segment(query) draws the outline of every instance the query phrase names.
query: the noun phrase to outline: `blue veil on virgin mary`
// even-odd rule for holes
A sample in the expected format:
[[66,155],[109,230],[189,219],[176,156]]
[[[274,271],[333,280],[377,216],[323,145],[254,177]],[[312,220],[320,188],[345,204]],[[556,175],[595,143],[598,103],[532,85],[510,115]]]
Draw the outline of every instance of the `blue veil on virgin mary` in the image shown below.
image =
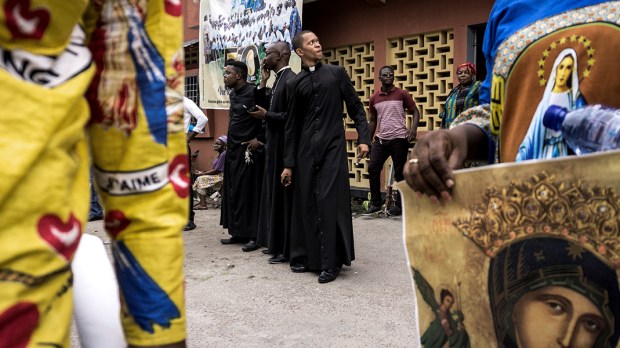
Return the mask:
[[[586,104],[584,99],[581,95],[579,88],[577,53],[573,48],[565,48],[558,56],[555,61],[545,88],[544,93],[540,101],[533,117],[529,128],[520,146],[516,157],[516,161],[520,161],[532,159],[539,159],[559,157],[568,155],[568,147],[563,139],[560,131],[555,131],[545,127],[543,124],[543,117],[549,106],[554,105],[560,106],[572,111]],[[568,56],[572,57],[573,61],[573,67],[569,77],[566,82],[568,89],[562,92],[553,92],[556,82],[558,66]]]

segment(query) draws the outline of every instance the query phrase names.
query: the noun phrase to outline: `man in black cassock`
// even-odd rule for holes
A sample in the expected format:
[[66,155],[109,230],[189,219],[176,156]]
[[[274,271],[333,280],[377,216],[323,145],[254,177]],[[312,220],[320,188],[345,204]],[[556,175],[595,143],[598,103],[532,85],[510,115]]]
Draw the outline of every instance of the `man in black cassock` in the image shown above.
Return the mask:
[[230,93],[230,108],[226,158],[224,174],[220,224],[227,229],[232,238],[221,239],[221,244],[248,243],[243,246],[242,251],[252,251],[258,249],[256,241],[262,182],[264,155],[261,142],[256,139],[261,136],[262,128],[262,121],[249,115],[247,109],[255,105],[254,96],[254,86],[247,83],[247,66],[243,62],[231,60],[226,62],[224,81],[226,87],[233,89]]
[[[258,102],[258,111],[249,113],[254,117],[265,120],[266,136],[265,153],[265,170],[263,180],[262,195],[258,229],[257,244],[268,247],[266,253],[273,255],[269,260],[271,264],[288,262],[289,250],[289,238],[292,201],[292,188],[281,185],[280,180],[280,175],[283,169],[284,133],[287,116],[286,84],[289,79],[295,76],[289,65],[289,61],[291,52],[288,43],[281,41],[269,45],[266,50],[261,72],[262,76],[261,82],[255,95]],[[266,83],[270,76],[270,69],[277,74],[272,89],[265,88]]]
[[345,133],[343,122],[343,100],[346,105],[349,116],[353,119],[358,133],[358,158],[365,156],[369,149],[370,139],[365,111],[349,77],[343,67],[319,63],[323,56],[321,45],[315,34],[309,31],[302,31],[293,38],[293,47],[302,60],[302,71],[287,83],[288,110],[289,116],[286,124],[284,169],[281,176],[282,183],[288,186],[292,184],[294,189],[290,257],[293,272],[320,271],[319,283],[326,283],[336,279],[343,264],[349,266],[354,258],[354,249],[350,201],[350,192]]

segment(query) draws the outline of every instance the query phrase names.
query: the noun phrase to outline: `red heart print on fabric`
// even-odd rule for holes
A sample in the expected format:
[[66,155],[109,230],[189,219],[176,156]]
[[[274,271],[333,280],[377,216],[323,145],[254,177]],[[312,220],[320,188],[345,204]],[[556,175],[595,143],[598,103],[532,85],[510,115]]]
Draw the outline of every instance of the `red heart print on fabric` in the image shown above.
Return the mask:
[[177,155],[171,162],[169,166],[169,179],[179,197],[184,198],[188,197],[189,193],[189,168],[188,159],[187,155]]
[[50,22],[50,13],[48,9],[40,7],[31,10],[31,4],[30,0],[7,0],[4,5],[4,9],[6,24],[14,39],[35,39],[40,40],[43,36]]
[[27,302],[21,302],[9,308],[0,314],[0,348],[18,348],[27,347],[27,346],[34,331],[38,324],[39,318],[39,312],[35,304]]
[[113,210],[106,213],[104,220],[104,225],[106,230],[111,237],[116,240],[118,234],[124,230],[129,226],[131,222],[125,215],[122,211],[117,210]]
[[181,16],[182,12],[182,7],[181,0],[165,0],[165,9],[168,14],[172,16],[177,17]]
[[39,221],[37,226],[40,237],[44,240],[54,249],[68,261],[70,261],[76,250],[80,240],[82,232],[82,227],[80,221],[71,213],[67,222],[63,222],[58,216],[49,214],[42,217]]

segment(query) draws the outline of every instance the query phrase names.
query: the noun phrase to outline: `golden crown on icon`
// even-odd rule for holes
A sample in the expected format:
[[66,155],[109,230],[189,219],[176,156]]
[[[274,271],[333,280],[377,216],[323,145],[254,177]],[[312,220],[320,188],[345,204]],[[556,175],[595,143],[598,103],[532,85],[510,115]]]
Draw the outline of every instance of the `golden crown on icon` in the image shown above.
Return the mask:
[[490,187],[482,196],[484,200],[471,206],[469,216],[456,220],[453,225],[485,252],[488,256],[493,257],[503,248],[518,240],[536,235],[547,235],[562,236],[592,250],[613,267],[620,267],[620,199],[611,187],[585,186],[579,181],[568,181],[558,180],[555,175],[550,175],[546,172],[542,172],[524,181],[511,183],[508,187],[500,188]]

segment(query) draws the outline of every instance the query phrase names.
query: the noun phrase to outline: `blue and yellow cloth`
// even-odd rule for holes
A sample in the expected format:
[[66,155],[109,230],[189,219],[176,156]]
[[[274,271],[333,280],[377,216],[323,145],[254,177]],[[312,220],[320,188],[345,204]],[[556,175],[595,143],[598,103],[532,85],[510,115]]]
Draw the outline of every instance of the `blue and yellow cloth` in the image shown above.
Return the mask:
[[89,203],[89,169],[92,160],[95,179],[105,211],[105,228],[112,238],[122,303],[122,319],[128,343],[134,345],[162,345],[183,341],[185,337],[182,228],[186,222],[189,176],[182,115],[183,69],[181,1],[138,2],[127,0],[74,1],[58,0],[0,0],[0,50],[4,59],[0,62],[0,156],[3,168],[0,173],[0,342],[9,346],[68,346],[71,315],[72,279],[70,264],[86,225]]

